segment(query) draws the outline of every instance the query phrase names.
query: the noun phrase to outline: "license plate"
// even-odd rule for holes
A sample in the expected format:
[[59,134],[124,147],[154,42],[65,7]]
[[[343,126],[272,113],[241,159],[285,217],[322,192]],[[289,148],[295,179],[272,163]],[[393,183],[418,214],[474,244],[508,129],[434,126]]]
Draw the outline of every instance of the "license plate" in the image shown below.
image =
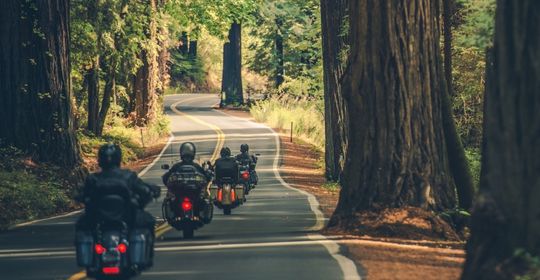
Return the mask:
[[120,261],[120,253],[116,250],[110,250],[103,254],[102,261],[105,263],[116,263]]

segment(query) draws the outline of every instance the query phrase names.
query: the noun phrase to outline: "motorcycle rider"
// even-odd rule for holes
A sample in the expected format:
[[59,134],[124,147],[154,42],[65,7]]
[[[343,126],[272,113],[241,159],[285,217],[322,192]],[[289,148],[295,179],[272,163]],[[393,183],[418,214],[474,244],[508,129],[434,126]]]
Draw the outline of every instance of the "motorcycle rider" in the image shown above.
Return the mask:
[[231,157],[231,151],[228,147],[224,147],[220,152],[221,158],[217,159],[214,165],[215,170],[216,174],[216,182],[219,186],[221,179],[225,177],[229,177],[236,182],[238,181],[238,177],[239,169],[238,163],[235,158]]
[[255,169],[256,167],[257,161],[257,157],[249,153],[249,145],[247,144],[241,144],[240,149],[241,153],[236,156],[236,160],[241,164],[243,165],[247,165],[249,169],[253,185],[257,185],[258,181],[258,176]]
[[212,180],[213,176],[212,172],[210,170],[206,170],[200,165],[195,161],[196,153],[196,149],[195,145],[191,142],[186,142],[181,145],[180,149],[180,153],[181,161],[172,166],[162,177],[163,182],[166,186],[168,184],[170,176],[175,173],[180,171],[182,166],[191,166],[195,168],[197,172],[203,175],[206,180],[205,189],[201,191],[202,196],[200,201],[201,205],[201,209],[208,209],[208,205],[210,205],[210,202],[208,198],[209,194],[208,187],[208,183]]
[[159,187],[145,183],[132,171],[120,168],[121,164],[122,152],[120,146],[113,144],[105,144],[98,150],[98,161],[101,171],[96,173],[90,174],[86,179],[82,192],[77,198],[80,201],[85,203],[85,212],[79,219],[76,224],[76,231],[92,231],[97,223],[97,213],[95,204],[101,196],[107,191],[103,186],[108,186],[102,182],[120,182],[128,187],[133,207],[136,207],[133,212],[133,216],[131,220],[125,222],[131,227],[148,229],[151,234],[153,234],[156,221],[154,217],[149,213],[144,211],[144,207],[154,198],[159,197],[161,190]]

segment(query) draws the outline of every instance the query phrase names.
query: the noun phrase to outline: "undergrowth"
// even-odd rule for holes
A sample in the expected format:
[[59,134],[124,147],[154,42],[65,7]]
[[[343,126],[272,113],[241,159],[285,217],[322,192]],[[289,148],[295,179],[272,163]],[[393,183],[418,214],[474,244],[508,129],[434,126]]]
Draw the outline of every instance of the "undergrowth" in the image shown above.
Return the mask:
[[291,98],[283,98],[274,97],[256,103],[251,108],[251,113],[255,120],[266,123],[272,127],[281,129],[289,132],[291,127],[291,121],[293,124],[293,137],[299,137],[318,148],[322,152],[324,149],[325,138],[324,127],[324,118],[322,102],[316,102],[304,100],[299,100]]

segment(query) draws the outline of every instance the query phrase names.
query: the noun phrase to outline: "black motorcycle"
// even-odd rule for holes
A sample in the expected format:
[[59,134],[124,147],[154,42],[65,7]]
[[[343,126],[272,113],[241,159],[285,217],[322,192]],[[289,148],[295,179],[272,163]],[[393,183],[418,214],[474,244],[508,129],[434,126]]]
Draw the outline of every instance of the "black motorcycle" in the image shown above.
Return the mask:
[[[172,173],[167,182],[168,193],[164,201],[162,207],[163,216],[169,225],[178,230],[183,232],[183,237],[187,239],[194,237],[194,231],[211,222],[213,215],[213,206],[207,197],[206,192],[207,181],[204,175],[197,171],[195,167],[187,165],[181,167],[180,171]],[[166,170],[170,169],[169,165],[163,165],[162,168]]]
[[111,188],[96,202],[95,206],[97,221],[94,231],[77,231],[76,236],[77,265],[86,268],[87,276],[98,279],[128,279],[139,274],[144,270],[152,266],[154,233],[147,229],[130,229],[127,222],[134,217],[134,212],[137,207],[131,199],[126,187]]

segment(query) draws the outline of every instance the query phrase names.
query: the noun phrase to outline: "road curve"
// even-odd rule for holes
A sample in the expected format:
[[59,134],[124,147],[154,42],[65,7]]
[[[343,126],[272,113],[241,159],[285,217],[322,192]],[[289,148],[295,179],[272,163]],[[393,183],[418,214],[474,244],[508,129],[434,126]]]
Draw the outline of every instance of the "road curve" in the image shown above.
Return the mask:
[[[219,101],[215,95],[172,95],[165,98],[165,111],[171,121],[172,138],[169,145],[151,167],[144,171],[143,180],[161,185],[160,178],[164,172],[158,168],[163,164],[178,160],[178,149],[182,142],[191,141],[196,144],[201,161],[209,160],[216,156],[222,146],[228,146],[236,153],[242,143],[249,143],[252,151],[261,154],[258,166],[260,180],[259,185],[250,195],[246,204],[233,210],[233,216],[223,216],[221,212],[216,212],[212,223],[195,232],[195,239],[183,241],[181,232],[162,226],[158,231],[160,238],[156,244],[156,255],[153,269],[142,274],[138,279],[339,279],[360,279],[356,267],[352,261],[340,254],[340,246],[316,233],[316,228],[321,226],[322,219],[316,200],[307,194],[291,188],[281,178],[277,169],[279,161],[279,143],[275,134],[266,126],[230,116],[210,108]],[[73,248],[74,222],[79,214],[75,214],[51,219],[15,228],[0,235],[0,274],[2,279],[84,279],[84,275],[75,265]],[[148,210],[157,217],[161,217],[161,201],[149,205]]]

